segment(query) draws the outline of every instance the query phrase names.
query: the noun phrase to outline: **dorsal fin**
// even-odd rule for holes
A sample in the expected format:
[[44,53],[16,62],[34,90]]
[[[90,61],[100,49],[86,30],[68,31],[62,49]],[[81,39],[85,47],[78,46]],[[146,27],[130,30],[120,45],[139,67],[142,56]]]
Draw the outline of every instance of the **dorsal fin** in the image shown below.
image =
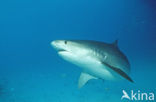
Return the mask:
[[115,40],[112,44],[113,46],[118,47],[118,40]]

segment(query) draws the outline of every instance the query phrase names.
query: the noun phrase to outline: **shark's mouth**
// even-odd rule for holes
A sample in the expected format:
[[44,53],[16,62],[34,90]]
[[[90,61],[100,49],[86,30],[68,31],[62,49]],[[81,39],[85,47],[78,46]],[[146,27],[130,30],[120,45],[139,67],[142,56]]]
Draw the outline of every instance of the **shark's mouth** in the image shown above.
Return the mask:
[[63,52],[68,50],[63,49],[59,49],[58,52]]

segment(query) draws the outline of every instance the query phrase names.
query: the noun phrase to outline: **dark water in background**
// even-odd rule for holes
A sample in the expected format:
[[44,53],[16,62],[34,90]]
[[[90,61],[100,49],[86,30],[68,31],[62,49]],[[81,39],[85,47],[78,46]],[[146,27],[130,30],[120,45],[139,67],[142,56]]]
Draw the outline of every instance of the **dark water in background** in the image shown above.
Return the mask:
[[[145,92],[152,92],[156,93],[156,20],[156,0],[81,0],[23,0],[6,0],[4,1],[0,1],[0,102],[121,102],[122,90],[131,90]],[[64,61],[58,57],[56,53],[50,45],[51,41],[58,39],[80,39],[95,40],[107,42],[112,42],[117,39],[119,40],[119,48],[125,53],[129,59],[131,64],[131,76],[136,84],[132,84],[127,81],[115,82],[107,81],[103,82],[100,80],[92,80],[80,90],[77,89],[77,83],[81,70],[77,67]]]

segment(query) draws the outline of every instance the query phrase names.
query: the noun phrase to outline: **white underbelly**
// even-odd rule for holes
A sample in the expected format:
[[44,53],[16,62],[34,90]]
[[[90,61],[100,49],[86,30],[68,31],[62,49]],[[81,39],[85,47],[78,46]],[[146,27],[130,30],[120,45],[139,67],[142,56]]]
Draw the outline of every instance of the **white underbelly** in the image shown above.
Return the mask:
[[109,68],[106,67],[108,66],[103,65],[100,61],[92,56],[86,56],[74,55],[69,52],[60,52],[59,55],[64,59],[80,67],[81,69],[82,67],[82,71],[87,73],[97,78],[103,79],[106,80],[116,80],[120,78],[120,77],[117,73],[113,71]]
[[109,69],[105,66],[100,64],[94,63],[93,64],[89,64],[84,66],[82,66],[82,70],[87,73],[94,76],[95,77],[102,79],[109,80],[115,80],[115,78],[112,73],[108,70],[106,69]]
[[115,72],[111,70],[111,69],[104,65],[99,61],[95,59],[91,58],[93,59],[89,58],[85,58],[85,60],[84,58],[82,62],[82,58],[80,62],[80,59],[78,63],[75,63],[76,65],[82,68],[82,71],[87,73],[95,77],[106,80],[119,80],[120,76]]

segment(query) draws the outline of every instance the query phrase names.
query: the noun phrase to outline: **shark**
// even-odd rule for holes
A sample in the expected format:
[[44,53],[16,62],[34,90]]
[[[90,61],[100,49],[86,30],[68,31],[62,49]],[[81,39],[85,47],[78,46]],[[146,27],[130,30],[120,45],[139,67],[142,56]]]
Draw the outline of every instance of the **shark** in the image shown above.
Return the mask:
[[55,40],[51,42],[52,47],[57,50],[58,55],[64,59],[65,60],[71,63],[80,67],[82,71],[80,75],[80,77],[78,81],[78,88],[82,88],[89,80],[94,79],[98,79],[107,80],[116,81],[124,79],[128,80],[128,81],[133,83],[133,81],[130,77],[129,75],[130,73],[130,64],[127,58],[123,52],[122,53],[118,46],[118,40],[116,40],[112,43],[107,43],[98,41],[88,40]]

